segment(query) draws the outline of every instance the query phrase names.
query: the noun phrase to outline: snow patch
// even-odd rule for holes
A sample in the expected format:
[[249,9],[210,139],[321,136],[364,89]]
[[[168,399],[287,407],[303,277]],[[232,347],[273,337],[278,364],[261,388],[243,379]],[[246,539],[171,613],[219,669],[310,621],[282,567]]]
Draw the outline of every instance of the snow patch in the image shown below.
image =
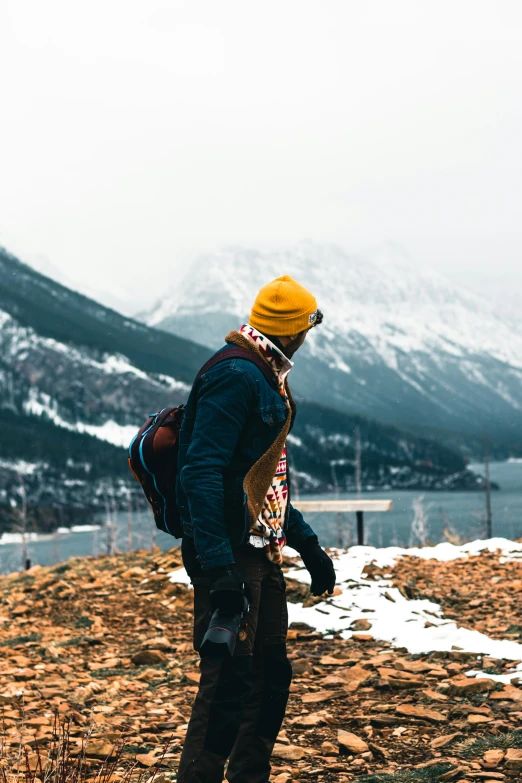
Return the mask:
[[290,433],[289,433],[287,437],[288,442],[295,446],[300,448],[304,446],[303,445],[302,439]]
[[[349,628],[354,621],[363,617],[373,623],[370,632],[376,639],[390,642],[397,647],[405,647],[412,655],[436,651],[450,651],[456,648],[482,655],[516,661],[522,660],[522,644],[508,640],[495,640],[477,631],[458,627],[454,621],[445,617],[439,605],[426,599],[408,600],[385,578],[374,581],[364,579],[363,571],[366,565],[374,563],[383,568],[392,567],[399,557],[409,556],[446,562],[469,556],[477,556],[481,551],[501,552],[505,560],[519,557],[522,550],[522,544],[501,538],[495,538],[488,540],[474,541],[460,546],[444,543],[431,547],[405,549],[398,547],[381,548],[355,546],[347,550],[332,550],[341,595],[326,599],[320,605],[311,607],[289,603],[289,622],[303,622],[323,633],[340,633],[345,640],[354,634]],[[297,567],[289,571],[288,577],[310,584],[310,576],[306,569]],[[169,573],[170,579],[174,583],[191,584],[184,567]],[[522,672],[522,665],[511,673],[494,678],[501,682],[508,682]],[[474,669],[468,672],[469,676],[490,676]],[[284,553],[295,557],[296,552],[288,547]],[[428,621],[431,627],[424,627]]]
[[190,392],[191,386],[183,382],[177,380],[172,377],[163,374],[159,374],[155,377],[163,384],[167,386],[170,390],[186,393]]
[[17,473],[23,475],[30,475],[34,474],[36,470],[43,469],[48,466],[44,463],[39,462],[31,463],[21,459],[12,461],[0,459],[0,469],[3,468]]
[[[289,604],[290,622],[304,622],[323,633],[338,632],[346,639],[353,635],[349,625],[363,616],[372,623],[371,634],[378,639],[391,642],[394,646],[407,648],[410,653],[419,654],[434,651],[449,651],[455,648],[499,658],[522,660],[522,644],[507,640],[495,640],[477,631],[458,627],[455,622],[444,617],[440,606],[426,599],[408,600],[386,579],[370,581],[363,578],[363,568],[372,562],[383,568],[393,566],[399,556],[410,556],[447,562],[467,556],[476,556],[482,551],[501,552],[506,560],[517,557],[522,550],[522,544],[501,538],[472,542],[460,546],[444,543],[431,547],[405,549],[394,547],[380,549],[356,546],[347,551],[336,551],[334,557],[338,584],[343,594],[326,600],[318,607],[304,607],[300,604]],[[307,570],[297,568],[290,571],[288,576],[307,583],[311,582]],[[428,621],[431,627],[424,627]]]
[[71,431],[88,434],[110,443],[118,447],[127,448],[138,428],[134,425],[121,425],[111,420],[107,421],[101,425],[93,425],[80,422],[71,423],[61,417],[58,411],[57,403],[48,395],[32,388],[29,393],[29,397],[24,406],[25,412],[30,414],[44,416],[50,419],[55,425]]
[[184,567],[182,567],[169,573],[169,578],[171,583],[180,584],[191,585],[191,581]]

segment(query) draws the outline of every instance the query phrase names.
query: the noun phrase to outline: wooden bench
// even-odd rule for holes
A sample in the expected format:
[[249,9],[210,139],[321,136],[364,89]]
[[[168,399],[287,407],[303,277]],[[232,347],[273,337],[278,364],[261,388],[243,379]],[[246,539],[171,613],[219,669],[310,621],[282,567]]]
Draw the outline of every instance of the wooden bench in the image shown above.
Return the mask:
[[359,545],[364,545],[364,512],[389,512],[392,508],[392,500],[368,500],[315,500],[311,501],[301,500],[292,501],[293,506],[303,513],[309,513],[332,512],[336,513],[349,512],[355,512],[357,523],[357,541]]

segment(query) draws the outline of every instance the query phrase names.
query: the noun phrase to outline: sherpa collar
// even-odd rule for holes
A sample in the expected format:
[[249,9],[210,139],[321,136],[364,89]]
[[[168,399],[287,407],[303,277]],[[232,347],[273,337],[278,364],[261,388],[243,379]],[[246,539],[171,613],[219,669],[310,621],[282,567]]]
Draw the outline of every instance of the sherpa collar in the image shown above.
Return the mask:
[[259,351],[270,366],[274,373],[280,385],[283,385],[288,375],[294,364],[278,347],[263,334],[249,324],[245,324],[240,328],[239,333],[246,337]]

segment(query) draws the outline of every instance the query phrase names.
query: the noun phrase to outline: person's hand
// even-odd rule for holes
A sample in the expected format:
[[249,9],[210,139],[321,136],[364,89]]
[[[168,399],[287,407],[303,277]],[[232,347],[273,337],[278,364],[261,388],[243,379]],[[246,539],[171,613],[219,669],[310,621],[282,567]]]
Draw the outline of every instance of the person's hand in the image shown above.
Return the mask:
[[251,596],[250,589],[243,576],[234,564],[209,569],[208,574],[210,581],[210,602],[212,610],[220,609],[223,612],[231,614],[242,614],[245,610],[245,601],[250,604]]
[[336,580],[336,575],[332,560],[320,546],[317,539],[313,538],[300,553],[304,563],[312,578],[310,590],[314,596],[320,596],[327,592],[332,596]]

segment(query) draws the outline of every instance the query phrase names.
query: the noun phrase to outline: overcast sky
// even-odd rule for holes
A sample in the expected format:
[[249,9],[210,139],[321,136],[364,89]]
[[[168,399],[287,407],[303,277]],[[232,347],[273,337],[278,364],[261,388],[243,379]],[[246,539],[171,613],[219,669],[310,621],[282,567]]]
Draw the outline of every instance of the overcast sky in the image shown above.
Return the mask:
[[0,242],[28,256],[43,256],[80,284],[155,297],[164,283],[162,276],[183,267],[195,254],[229,244],[265,245],[309,239],[335,241],[357,249],[389,239],[402,243],[414,258],[488,294],[522,293],[522,2],[518,0],[185,0],[0,0]]

